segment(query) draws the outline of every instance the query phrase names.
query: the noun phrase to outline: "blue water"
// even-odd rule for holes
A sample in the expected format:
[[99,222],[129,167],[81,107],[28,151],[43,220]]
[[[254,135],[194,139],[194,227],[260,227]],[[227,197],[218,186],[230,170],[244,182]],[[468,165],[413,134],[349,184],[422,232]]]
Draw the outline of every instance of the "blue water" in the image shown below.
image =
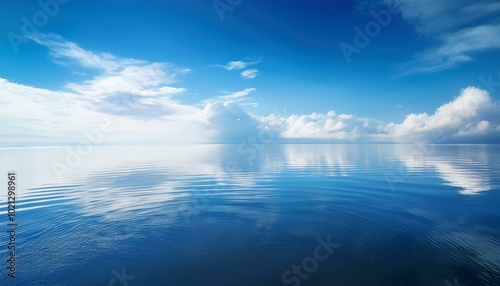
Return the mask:
[[[324,285],[500,285],[500,146],[490,145],[274,145],[255,146],[252,152],[234,145],[156,146],[95,146],[76,159],[71,157],[74,147],[0,149],[1,193],[0,233],[1,285]],[[17,171],[18,197],[16,219],[16,278],[8,278],[6,178],[10,170]]]

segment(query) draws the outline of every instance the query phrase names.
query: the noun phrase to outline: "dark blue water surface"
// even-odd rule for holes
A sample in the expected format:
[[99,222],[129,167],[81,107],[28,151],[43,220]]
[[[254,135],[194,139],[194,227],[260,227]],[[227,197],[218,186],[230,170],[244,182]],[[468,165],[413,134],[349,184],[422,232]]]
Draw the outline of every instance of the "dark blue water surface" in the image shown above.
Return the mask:
[[[0,149],[1,190],[0,237],[0,254],[2,258],[0,285],[105,285],[124,286],[147,285],[474,285],[500,285],[500,146],[492,145],[269,145],[246,148],[236,145],[152,146],[94,147],[77,156],[75,147]],[[9,278],[7,266],[7,171],[17,171],[18,197],[16,219],[16,278]]]

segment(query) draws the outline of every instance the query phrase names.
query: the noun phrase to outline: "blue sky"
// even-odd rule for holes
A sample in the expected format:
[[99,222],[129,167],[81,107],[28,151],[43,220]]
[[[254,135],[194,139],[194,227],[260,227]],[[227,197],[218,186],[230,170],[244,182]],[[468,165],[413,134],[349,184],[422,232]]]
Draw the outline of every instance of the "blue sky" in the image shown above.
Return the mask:
[[107,136],[109,143],[238,142],[260,132],[272,132],[273,136],[285,140],[343,142],[399,142],[417,140],[433,141],[432,134],[439,132],[447,134],[446,139],[436,143],[473,142],[499,142],[500,44],[500,5],[497,1],[420,1],[400,0],[378,1],[221,0],[189,1],[81,1],[77,0],[13,1],[1,0],[0,5],[0,75],[2,88],[0,120],[3,126],[0,139],[1,145],[74,143],[86,138],[82,134],[108,121],[114,128]]

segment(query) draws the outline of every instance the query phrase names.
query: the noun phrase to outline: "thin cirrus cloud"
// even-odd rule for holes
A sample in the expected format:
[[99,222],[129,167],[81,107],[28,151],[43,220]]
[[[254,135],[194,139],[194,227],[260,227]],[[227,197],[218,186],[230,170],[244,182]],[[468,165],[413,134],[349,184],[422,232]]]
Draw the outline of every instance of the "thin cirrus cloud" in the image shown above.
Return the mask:
[[257,90],[256,88],[246,88],[246,89],[234,92],[230,92],[224,91],[224,95],[217,96],[216,98],[212,98],[204,100],[201,104],[206,104],[218,102],[227,103],[237,103],[242,106],[248,106],[257,107],[259,103],[255,102],[250,102],[248,101],[253,99],[252,98],[247,96],[249,95]]
[[252,79],[256,78],[259,74],[259,70],[255,68],[253,68],[247,69],[250,66],[258,64],[262,62],[262,57],[260,57],[260,58],[254,61],[241,61],[243,60],[231,61],[229,62],[224,65],[217,65],[215,66],[223,68],[228,71],[245,69],[240,74],[243,79]]
[[245,61],[239,60],[235,61],[231,61],[224,65],[215,65],[217,66],[225,69],[229,71],[234,70],[238,70],[247,68],[249,66],[261,63],[262,62],[262,58],[257,59],[259,60],[253,61]]
[[252,79],[258,76],[259,71],[257,69],[253,68],[251,69],[245,70],[240,73],[242,77],[242,78],[247,79]]
[[239,99],[244,97],[250,94],[252,92],[257,90],[254,88],[248,88],[246,89],[228,94],[227,95],[219,96],[219,98],[226,99]]
[[415,56],[413,60],[395,66],[402,76],[412,74],[433,72],[458,67],[460,63],[468,62],[473,60],[472,55],[475,52],[496,48],[500,48],[500,24],[495,25],[485,25],[464,29],[457,32],[448,34],[443,37],[440,45],[425,51]]
[[436,109],[434,114],[410,114],[400,123],[385,123],[377,120],[351,114],[341,114],[331,111],[326,113],[296,114],[287,116],[271,114],[259,117],[246,111],[241,106],[257,104],[248,96],[256,91],[255,87],[229,93],[191,105],[181,103],[180,99],[189,88],[179,86],[177,78],[189,72],[188,68],[180,68],[172,64],[120,58],[110,54],[87,51],[76,44],[57,36],[38,35],[33,41],[47,47],[56,62],[97,70],[98,74],[92,78],[67,84],[62,90],[50,90],[18,84],[5,79],[0,79],[1,96],[0,103],[4,107],[0,117],[0,122],[6,122],[0,132],[1,144],[13,144],[17,142],[48,143],[74,143],[84,138],[83,134],[105,121],[112,122],[114,132],[107,137],[108,143],[209,143],[213,142],[228,143],[239,143],[263,130],[272,130],[278,139],[289,142],[300,140],[304,142],[402,142],[429,141],[437,131],[446,140],[438,143],[465,142],[498,143],[500,136],[499,102],[493,100],[487,91],[472,87],[465,88],[458,97]]
[[473,0],[441,1],[424,0],[420,1],[404,0],[389,0],[394,4],[399,7],[402,17],[414,26],[416,31],[424,36],[437,41],[436,45],[415,55],[413,59],[396,65],[398,76],[403,76],[421,73],[429,73],[458,67],[462,63],[472,61],[475,52],[500,48],[500,3],[493,0],[477,1]]
[[67,41],[62,36],[51,34],[31,33],[27,38],[39,44],[48,48],[51,56],[55,59],[55,62],[62,64],[68,64],[72,62],[76,62],[83,67],[109,72],[112,72],[125,67],[133,65],[139,65],[147,63],[146,61],[120,58],[108,53],[97,53],[83,49],[75,43]]

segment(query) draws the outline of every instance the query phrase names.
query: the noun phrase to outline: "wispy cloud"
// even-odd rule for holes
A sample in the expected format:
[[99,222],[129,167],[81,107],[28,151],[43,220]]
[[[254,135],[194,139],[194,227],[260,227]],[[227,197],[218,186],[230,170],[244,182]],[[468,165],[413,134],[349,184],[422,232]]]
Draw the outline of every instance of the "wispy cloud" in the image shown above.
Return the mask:
[[386,0],[400,9],[403,18],[410,22],[416,28],[417,32],[424,34],[433,34],[445,32],[451,32],[466,28],[480,25],[486,21],[498,22],[498,12],[500,12],[500,2],[493,0],[483,0],[479,1],[475,0],[439,1],[429,0],[421,0],[417,1],[411,0]]
[[412,60],[396,65],[397,77],[420,73],[428,73],[458,67],[461,63],[472,61],[475,53],[491,49],[500,49],[500,43],[500,2],[493,0],[476,1],[472,0],[442,1],[424,0],[420,1],[406,0],[387,0],[400,8],[402,17],[413,25],[416,31],[425,37],[438,41],[435,46],[415,55]]
[[488,25],[475,27],[464,29],[454,33],[443,36],[440,45],[425,51],[415,56],[414,60],[404,63],[396,65],[398,71],[400,76],[408,75],[418,73],[435,72],[456,67],[461,63],[468,62],[473,60],[472,55],[475,52],[491,49],[500,49],[500,24],[497,25]]
[[476,52],[492,49],[496,49],[500,48],[500,24],[495,25],[484,25],[460,30],[457,32],[443,36],[440,45],[425,51],[419,54],[411,61],[396,65],[396,67],[401,76],[418,73],[435,72],[456,67],[461,63],[467,62],[473,60],[472,55]]
[[247,68],[249,66],[261,63],[262,62],[262,58],[260,58],[255,61],[245,61],[239,60],[235,61],[231,61],[224,65],[215,65],[217,66],[225,69],[229,71],[232,70],[238,70]]
[[70,64],[86,68],[97,70],[99,74],[92,78],[79,82],[68,83],[65,87],[68,91],[78,95],[90,108],[97,111],[116,115],[133,116],[140,118],[150,118],[173,115],[186,111],[189,107],[181,105],[170,98],[174,95],[185,93],[186,88],[173,86],[178,76],[190,72],[189,68],[180,68],[168,63],[151,63],[147,61],[128,58],[121,58],[109,53],[95,52],[85,50],[77,44],[66,40],[60,36],[35,33],[31,35],[30,39],[48,48],[56,63],[66,65]]
[[236,103],[241,106],[246,106],[257,107],[259,103],[250,101],[252,98],[247,96],[251,93],[256,91],[258,89],[254,88],[246,88],[246,89],[234,92],[232,92],[222,91],[223,95],[218,96],[214,98],[207,99],[202,102],[202,104],[212,104],[217,102],[226,103]]
[[[0,103],[3,107],[0,122],[7,122],[0,131],[0,143],[23,142],[28,139],[34,142],[75,142],[82,133],[107,119],[112,121],[117,132],[111,136],[115,143],[156,142],[186,142],[191,143],[206,142],[237,142],[257,133],[259,129],[276,130],[282,140],[286,140],[379,141],[394,142],[419,140],[431,137],[434,132],[439,132],[449,137],[448,142],[492,142],[500,137],[500,103],[492,99],[487,91],[472,87],[464,89],[456,99],[439,107],[434,114],[409,114],[402,123],[389,123],[351,114],[339,114],[334,111],[325,113],[297,114],[285,117],[272,114],[265,116],[257,116],[245,111],[242,106],[257,106],[249,95],[255,92],[255,87],[232,92],[226,92],[214,98],[190,105],[181,103],[178,99],[188,88],[172,85],[178,82],[177,77],[191,70],[184,68],[179,68],[172,64],[120,58],[110,54],[90,52],[57,36],[41,36],[46,47],[58,46],[57,53],[49,48],[56,60],[72,60],[81,67],[91,67],[99,71],[98,75],[84,81],[69,83],[61,90],[50,90],[22,85],[0,78]],[[52,43],[51,37],[57,38],[57,44]],[[105,63],[113,68],[104,68]]]
[[[284,140],[351,142],[409,142],[430,141],[435,134],[447,138],[447,143],[472,142],[492,143],[500,137],[500,103],[492,99],[486,91],[471,87],[464,89],[458,98],[441,106],[431,115],[424,113],[408,115],[402,123],[386,123],[372,119],[349,114],[337,114],[334,110],[324,114],[314,113],[303,115],[298,114],[285,117],[272,114],[265,116],[255,116],[243,110],[240,106],[256,104],[248,101],[248,95],[256,89],[250,88],[221,96],[215,100],[204,103],[202,108],[165,101],[159,108],[156,103],[146,107],[140,105],[134,108],[147,108],[148,113],[155,112],[154,120],[144,120],[139,116],[122,116],[118,113],[89,106],[79,95],[71,92],[47,90],[16,84],[0,78],[0,87],[3,91],[0,102],[5,108],[0,117],[0,121],[7,123],[0,132],[3,143],[29,139],[38,143],[48,141],[60,140],[64,142],[74,142],[84,131],[96,126],[105,119],[110,119],[117,130],[113,138],[119,142],[232,142],[236,142],[257,133],[259,129],[275,130],[280,138]],[[172,110],[169,115],[164,109],[168,107]]]
[[257,89],[253,88],[247,88],[247,89],[231,93],[226,95],[220,96],[219,97],[219,98],[224,99],[234,99],[241,98],[246,96]]
[[46,47],[50,50],[50,55],[56,59],[56,63],[63,64],[69,64],[74,62],[84,67],[109,72],[115,71],[131,65],[138,65],[145,64],[148,62],[140,60],[127,58],[120,58],[108,53],[98,53],[86,50],[80,47],[75,43],[66,40],[61,36],[50,34],[47,34],[34,33],[26,37],[35,42]]
[[124,59],[111,54],[85,50],[77,44],[55,35],[34,34],[30,39],[48,48],[56,64],[73,65],[72,68],[89,68],[98,71],[97,75],[85,80],[66,84],[63,90],[55,91],[21,85],[0,78],[0,88],[3,92],[0,103],[9,110],[0,114],[0,121],[9,123],[0,133],[1,143],[30,141],[38,143],[49,142],[78,142],[87,130],[94,128],[104,121],[112,121],[115,131],[111,136],[111,143],[130,142],[181,142],[185,143],[210,142],[227,142],[256,131],[257,122],[239,106],[238,101],[243,105],[257,105],[248,101],[248,95],[257,89],[251,88],[223,95],[212,102],[202,102],[203,108],[181,103],[172,96],[184,94],[187,88],[173,85],[178,77],[191,71],[187,68],[181,68],[169,63],[148,62],[144,60]]
[[258,76],[258,72],[259,72],[257,69],[253,68],[254,69],[250,69],[242,71],[241,74],[242,78],[247,79],[252,79]]

